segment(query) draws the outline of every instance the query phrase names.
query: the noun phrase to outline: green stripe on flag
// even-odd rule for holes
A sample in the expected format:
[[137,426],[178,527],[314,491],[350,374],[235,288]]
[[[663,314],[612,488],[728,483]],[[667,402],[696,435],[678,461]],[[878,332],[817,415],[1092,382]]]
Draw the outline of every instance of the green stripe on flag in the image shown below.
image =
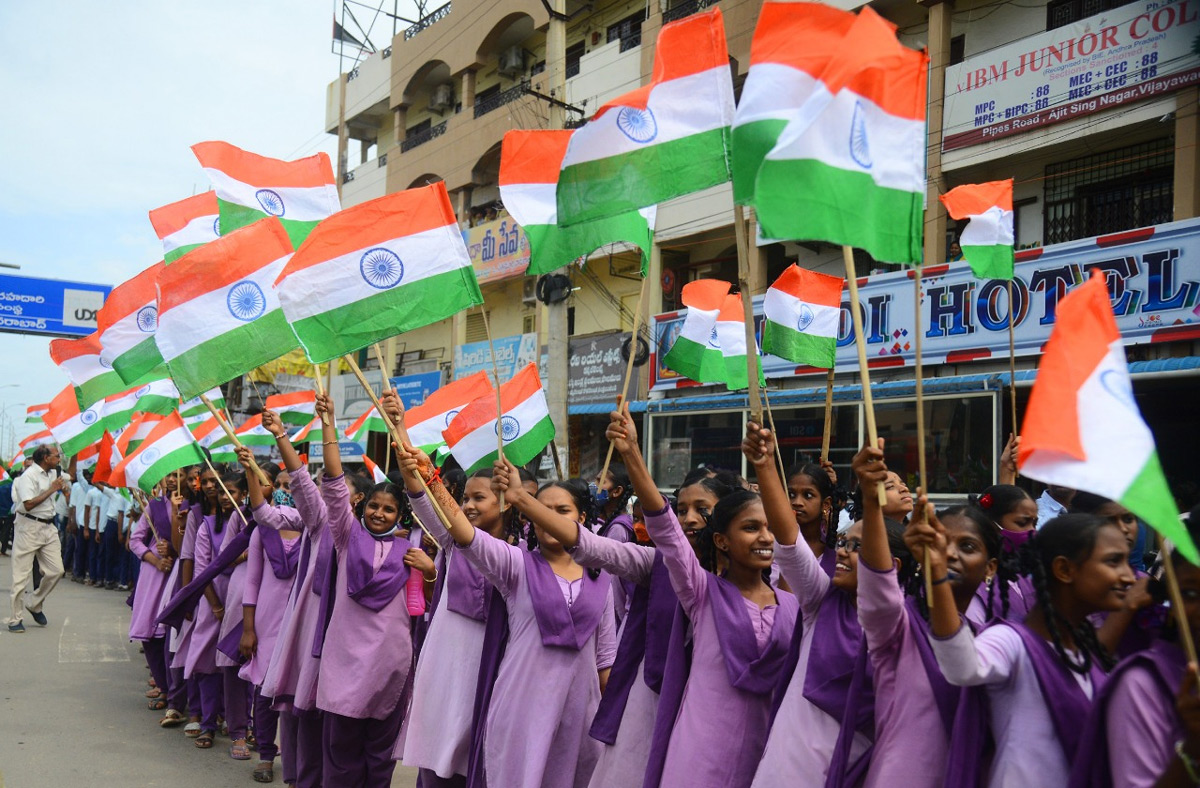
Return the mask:
[[77,402],[81,410],[85,410],[92,405],[101,401],[106,397],[129,389],[129,384],[125,383],[115,371],[109,371],[89,379],[81,386],[76,387]]
[[163,359],[157,346],[153,335],[148,335],[145,339],[119,356],[113,359],[113,367],[124,380],[134,380],[157,371],[162,373],[161,377],[166,377],[166,369],[158,369],[163,363]]
[[836,362],[836,339],[829,337],[820,337],[798,331],[776,322],[767,319],[764,323],[762,342],[762,351],[798,364],[803,364],[828,369],[834,367]]
[[1119,502],[1166,538],[1170,540],[1183,556],[1194,565],[1200,566],[1200,553],[1180,519],[1178,509],[1165,477],[1157,453],[1153,452],[1130,486],[1120,498]]
[[[218,199],[219,213],[219,227],[221,236],[225,236],[237,229],[247,226],[268,216],[264,211]],[[279,216],[280,221],[288,235],[294,248],[298,248],[320,221],[296,221]]]
[[864,249],[879,261],[913,264],[921,261],[923,222],[922,194],[877,186],[869,175],[845,170],[812,159],[770,160],[763,161],[757,180],[755,207],[765,237],[780,239],[817,240]]
[[[191,349],[168,362],[168,367],[182,398],[188,399],[226,382],[278,357],[294,347],[294,337],[281,309],[277,308],[253,321],[239,326]],[[285,343],[288,347],[281,349]]]
[[[298,320],[287,331],[294,330],[313,363],[321,363],[369,346],[380,336],[389,336],[447,318],[471,306],[482,303],[483,298],[471,268],[461,268],[378,293],[369,297],[315,316]],[[430,315],[441,315],[431,321]]]
[[962,254],[969,264],[974,275],[981,279],[1011,280],[1014,276],[1014,252],[1011,245],[989,245],[987,246],[962,246]]
[[567,227],[560,227],[553,225],[533,225],[523,226],[530,247],[531,257],[526,275],[539,275],[552,272],[606,244],[622,241],[635,245],[641,250],[642,276],[647,272],[652,233],[647,221],[640,213],[635,211],[622,213],[607,219],[585,222]]
[[758,171],[766,156],[775,145],[780,135],[787,125],[787,121],[782,119],[766,119],[734,126],[732,130],[732,150],[733,196],[737,204],[753,204],[755,197],[755,184]]
[[194,244],[184,245],[164,254],[164,262],[169,265],[184,255],[191,251],[205,244],[200,243]]
[[699,344],[681,335],[664,357],[662,363],[670,369],[698,383],[713,383],[725,381],[727,373],[724,358],[719,350]]
[[[572,224],[610,216],[630,205],[649,206],[680,195],[700,190],[729,180],[728,163],[722,152],[728,148],[730,127],[722,127],[657,144],[651,144],[630,152],[568,166],[560,173],[557,191],[559,222],[569,215]],[[663,179],[662,173],[670,173],[670,179]]]
[[104,425],[102,420],[98,420],[76,435],[60,443],[60,450],[64,457],[69,457],[76,454],[81,450],[101,439],[104,431]]
[[[516,439],[504,446],[505,459],[518,466],[522,466],[533,460],[547,446],[554,436],[554,428],[552,420],[547,416],[525,431]],[[469,475],[479,470],[492,467],[498,457],[498,450],[492,450],[474,462],[465,472]]]
[[192,443],[180,447],[164,455],[153,462],[138,478],[138,486],[146,493],[152,492],[153,487],[167,475],[172,472],[194,464],[201,464],[205,461],[198,446]]

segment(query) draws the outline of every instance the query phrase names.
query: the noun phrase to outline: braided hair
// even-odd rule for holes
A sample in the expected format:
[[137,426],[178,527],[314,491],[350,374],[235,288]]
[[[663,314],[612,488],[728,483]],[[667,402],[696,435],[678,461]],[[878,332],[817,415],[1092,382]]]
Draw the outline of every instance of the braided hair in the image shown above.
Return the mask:
[[[1098,532],[1106,524],[1100,518],[1089,514],[1065,514],[1051,519],[1035,535],[1020,554],[1025,559],[1022,567],[1028,569],[1032,579],[1038,605],[1042,611],[1052,644],[1061,661],[1072,671],[1086,675],[1090,670],[1094,659],[1107,672],[1116,662],[1097,638],[1095,628],[1085,619],[1077,628],[1054,606],[1051,591],[1053,582],[1053,561],[1061,555],[1076,563],[1084,561],[1094,550]],[[1062,634],[1064,630],[1070,634],[1081,656],[1081,660],[1077,663],[1062,644]]]
[[[566,491],[571,497],[582,518],[583,523],[589,522],[594,516],[592,495],[588,485],[581,479],[573,478],[566,480],[548,482],[538,489],[538,496],[547,489],[556,488]],[[538,551],[539,545],[534,525],[530,522],[526,535],[527,548],[531,552]],[[597,568],[588,568],[587,575],[594,580],[599,577],[601,571]]]
[[612,509],[612,515],[605,515],[602,509],[598,512],[603,518],[603,522],[597,533],[604,535],[617,517],[624,513],[627,505],[633,494],[632,487],[627,470],[624,464],[620,462],[612,462],[608,468],[607,476],[612,478],[614,489],[619,487],[622,491],[621,495],[615,498],[610,498],[606,506]]
[[[798,476],[804,476],[809,479],[820,495],[822,534],[826,548],[831,550],[835,548],[837,538],[836,515],[834,500],[836,493],[835,486],[824,469],[813,463],[804,463],[792,467],[787,473],[786,480],[790,480]],[[825,517],[824,506],[827,500],[830,504],[829,517]]]

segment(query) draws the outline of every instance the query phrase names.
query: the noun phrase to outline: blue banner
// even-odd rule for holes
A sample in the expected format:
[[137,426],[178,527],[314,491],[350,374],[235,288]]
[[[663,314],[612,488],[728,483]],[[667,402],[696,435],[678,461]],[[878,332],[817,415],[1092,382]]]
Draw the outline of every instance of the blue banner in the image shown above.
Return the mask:
[[86,336],[95,331],[97,326],[96,315],[112,287],[105,285],[0,274],[0,331],[6,332],[75,337]]
[[390,379],[393,386],[403,405],[407,409],[422,404],[428,396],[442,386],[442,371],[419,373],[395,377]]

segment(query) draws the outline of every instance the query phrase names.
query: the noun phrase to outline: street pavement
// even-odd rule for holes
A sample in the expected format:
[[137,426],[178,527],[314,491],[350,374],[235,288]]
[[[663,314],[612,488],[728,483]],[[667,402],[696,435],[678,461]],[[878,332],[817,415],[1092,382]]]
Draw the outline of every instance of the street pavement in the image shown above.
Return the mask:
[[[89,588],[64,579],[49,597],[44,610],[50,622],[44,629],[25,616],[26,633],[17,635],[0,628],[0,788],[37,788],[68,785],[77,788],[121,786],[254,786],[251,773],[257,760],[235,761],[228,757],[229,739],[218,737],[212,750],[199,750],[183,736],[182,728],[160,729],[156,723],[163,713],[147,710],[144,696],[149,675],[138,643],[128,642],[129,607],[124,603],[128,593]],[[11,583],[11,558],[0,556],[0,620],[7,616]],[[398,764],[392,786],[410,788],[415,785],[416,771]],[[275,785],[282,785],[280,766],[276,759]]]

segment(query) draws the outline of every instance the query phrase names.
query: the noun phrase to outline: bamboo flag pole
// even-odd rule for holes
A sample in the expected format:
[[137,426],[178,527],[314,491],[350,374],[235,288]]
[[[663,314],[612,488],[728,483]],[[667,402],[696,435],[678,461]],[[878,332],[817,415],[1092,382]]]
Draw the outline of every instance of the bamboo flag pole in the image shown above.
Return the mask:
[[835,368],[831,367],[828,371],[827,375],[825,401],[824,420],[821,455],[823,461],[830,462],[830,448],[831,442],[833,399],[833,388],[835,373]]
[[[202,456],[208,469],[213,473],[219,486],[229,500],[233,503],[233,507],[242,521],[244,527],[248,526],[245,516],[237,502],[221,479],[219,474],[212,465],[207,454],[202,452]],[[255,466],[260,476],[265,480],[265,476],[261,470],[256,464]]]
[[[206,395],[202,394],[198,396],[214,418],[216,418],[226,435],[237,449],[245,448],[234,432],[231,426],[223,419],[218,411]],[[270,485],[270,481],[260,467],[256,463],[255,468],[256,474],[260,481],[264,485]],[[212,465],[209,463],[210,470]]]
[[[483,304],[480,304],[480,309],[483,319],[488,341],[494,376],[497,407],[497,425],[496,429],[497,435],[498,459],[504,461],[503,442],[503,406],[501,397],[499,371],[487,312]],[[498,498],[499,511],[503,512],[505,508],[504,490],[500,490]]]
[[[373,405],[384,421],[388,429],[390,438],[395,441],[396,451],[403,444],[409,443],[406,432],[402,432],[393,421],[382,405],[353,356],[349,354],[343,357],[350,367],[355,376],[368,395]],[[430,491],[426,482],[418,473],[417,478],[421,481],[422,487],[447,531],[453,532],[453,527]],[[423,531],[432,539],[435,539],[419,518],[414,518]]]
[[762,391],[765,409],[771,433],[774,440],[775,452],[775,456],[785,490],[787,486],[787,474],[782,456],[782,450],[780,444],[780,437],[776,427],[766,387]]
[[749,283],[750,275],[749,252],[746,223],[743,206],[735,204],[733,209],[735,237],[738,259],[738,283],[744,314],[750,414],[750,419],[759,425],[763,425],[763,408],[759,384],[758,368],[759,356],[755,333],[752,300]]
[[1190,629],[1184,607],[1182,596],[1174,568],[1172,555],[1166,550],[1166,544],[1162,534],[1156,532],[1160,554],[1163,558],[1164,577],[1168,590],[1168,594],[1173,612],[1176,617],[1177,626],[1182,644],[1189,663],[1197,663],[1197,655],[1193,635]]
[[[322,381],[320,366],[315,364],[313,366],[315,386],[317,393],[322,396],[326,394],[326,389]],[[322,423],[327,426],[335,426],[331,421],[331,416],[327,413],[322,413]],[[331,369],[334,361],[330,361]]]
[[[872,393],[870,387],[869,372],[860,306],[856,273],[854,267],[853,254],[851,246],[842,246],[843,258],[849,292],[852,323],[857,353],[869,446],[877,447],[878,439]],[[877,496],[881,506],[886,505],[886,490],[881,482],[877,487]]]
[[1007,289],[1009,316],[1008,324],[1009,346],[1010,355],[1009,360],[1010,364],[1010,391],[1012,426],[1012,434],[1019,438],[1019,426],[1017,418],[1017,403],[1015,357],[1015,331],[1014,327],[1015,311],[1013,279],[1007,280]]
[[[639,340],[640,323],[642,318],[643,304],[646,299],[648,277],[643,277],[641,285],[631,333],[629,356],[627,360],[624,382],[617,396],[617,409],[620,410],[622,402],[627,398]],[[614,449],[614,444],[610,442],[608,446],[605,459],[597,481],[598,485],[603,484],[612,460]],[[657,254],[657,243],[653,243],[651,249],[652,256]],[[656,266],[651,262],[651,270],[655,270]]]
[[[926,476],[925,432],[925,420],[923,394],[923,372],[922,343],[923,339],[921,291],[923,274],[919,263],[913,268],[914,292],[914,370],[916,405],[917,451],[918,465],[918,497],[923,490],[928,495],[928,484]],[[933,581],[929,551],[926,546],[922,559],[922,565],[927,605],[933,608]],[[927,516],[923,508],[921,512],[914,512],[914,518],[921,522]]]
[[[384,355],[378,341],[372,344],[380,369],[382,378],[382,388],[384,392],[389,392],[394,390],[387,372],[387,366],[384,360]],[[390,458],[392,455],[392,451],[385,451],[385,475],[390,472]]]

